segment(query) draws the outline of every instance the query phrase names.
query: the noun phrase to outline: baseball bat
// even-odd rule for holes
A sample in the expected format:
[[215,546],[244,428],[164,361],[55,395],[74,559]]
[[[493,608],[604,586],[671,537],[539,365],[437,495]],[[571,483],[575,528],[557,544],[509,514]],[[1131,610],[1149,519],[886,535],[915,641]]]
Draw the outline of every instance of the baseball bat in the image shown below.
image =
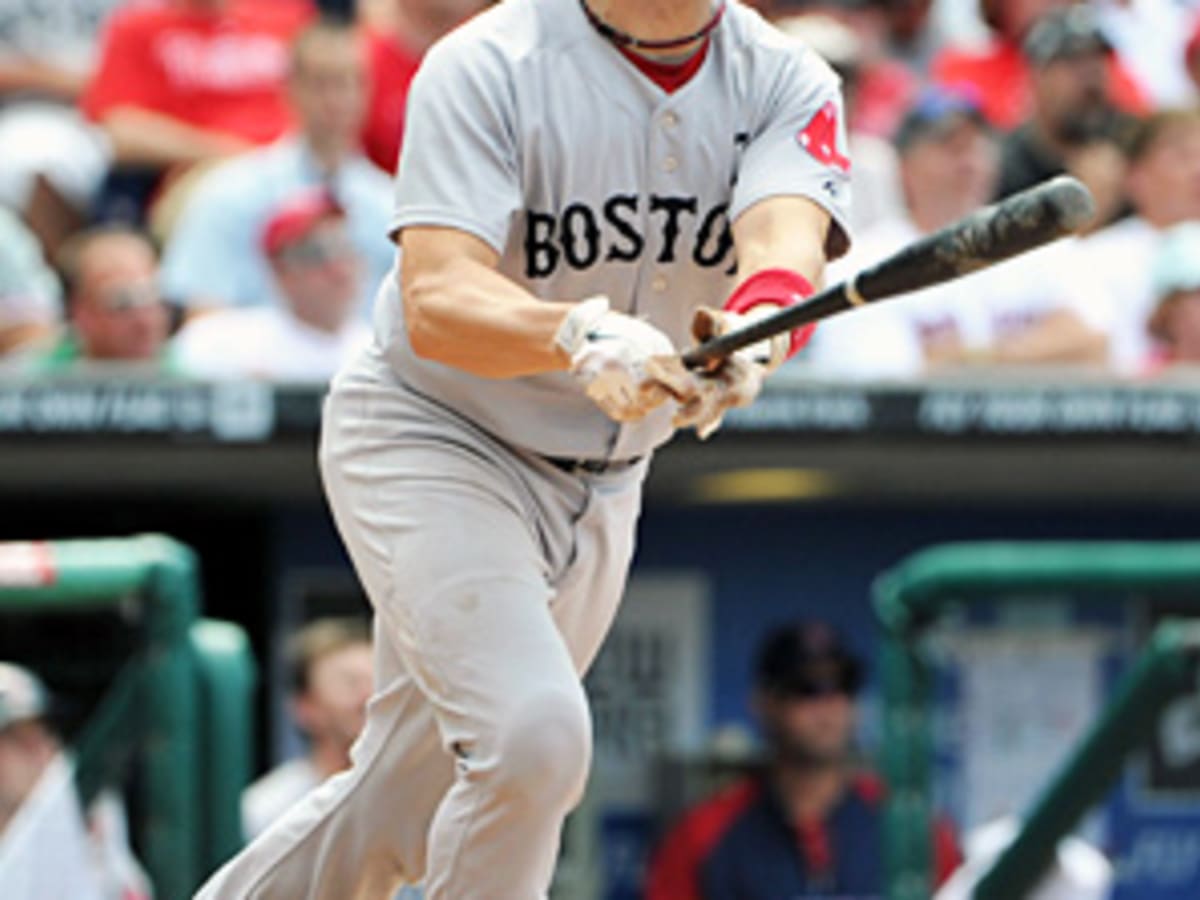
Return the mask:
[[919,240],[845,281],[819,292],[802,303],[782,309],[747,326],[705,342],[682,355],[682,362],[690,368],[701,368],[762,340],[864,305],[934,286],[988,267],[1082,229],[1094,215],[1094,204],[1088,189],[1074,177],[1059,176],[979,210],[957,222]]

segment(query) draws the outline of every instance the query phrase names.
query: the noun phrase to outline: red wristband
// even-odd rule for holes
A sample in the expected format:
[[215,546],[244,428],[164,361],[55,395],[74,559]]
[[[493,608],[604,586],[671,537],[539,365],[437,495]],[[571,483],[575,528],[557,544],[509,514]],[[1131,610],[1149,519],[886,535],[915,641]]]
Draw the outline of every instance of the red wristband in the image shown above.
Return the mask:
[[[769,304],[784,308],[803,301],[815,293],[812,285],[803,275],[791,270],[780,268],[760,270],[744,281],[727,300],[723,310],[742,315],[758,305]],[[788,358],[794,356],[808,343],[816,329],[816,322],[792,330]]]

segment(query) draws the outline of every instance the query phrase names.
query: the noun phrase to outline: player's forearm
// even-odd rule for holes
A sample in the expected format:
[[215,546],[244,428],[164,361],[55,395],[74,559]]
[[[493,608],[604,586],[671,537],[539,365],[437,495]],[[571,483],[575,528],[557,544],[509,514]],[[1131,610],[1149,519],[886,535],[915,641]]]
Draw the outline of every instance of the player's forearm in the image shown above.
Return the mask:
[[409,276],[407,270],[402,284],[406,329],[416,355],[486,378],[504,379],[567,369],[571,361],[555,343],[555,334],[573,304],[541,301],[491,268],[470,258],[460,258]]
[[245,142],[232,136],[198,128],[152,111],[131,107],[122,107],[113,110],[104,116],[100,123],[111,140],[115,159],[120,163],[165,168],[176,165],[188,165],[246,149]]
[[799,197],[773,198],[759,203],[743,214],[733,228],[738,262],[737,277],[739,284],[758,272],[778,268],[797,272],[815,286],[819,286],[822,280],[825,262],[824,247],[830,221],[828,213],[807,199]]

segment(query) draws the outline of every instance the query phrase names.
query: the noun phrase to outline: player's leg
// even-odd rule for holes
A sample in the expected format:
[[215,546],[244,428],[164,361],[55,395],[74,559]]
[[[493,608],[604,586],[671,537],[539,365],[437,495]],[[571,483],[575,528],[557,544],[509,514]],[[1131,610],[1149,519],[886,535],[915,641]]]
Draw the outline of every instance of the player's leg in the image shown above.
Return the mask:
[[[212,878],[198,896],[204,900],[238,900],[251,897],[266,900],[315,900],[389,898],[399,883],[418,879],[423,871],[429,820],[453,777],[453,764],[442,748],[428,703],[393,658],[395,651],[380,634],[376,640],[376,659],[381,671],[392,670],[391,682],[372,697],[363,734],[352,749],[353,768],[330,779],[294,807]],[[390,797],[388,804],[364,803],[362,797]]]
[[[563,818],[579,797],[587,773],[591,726],[573,663],[550,613],[545,542],[537,524],[540,511],[514,472],[523,465],[507,449],[461,424],[428,421],[411,398],[366,387],[334,394],[342,406],[335,418],[350,450],[328,449],[324,469],[335,515],[376,606],[380,629],[435,710],[443,748],[456,756],[457,778],[430,824],[426,883],[429,900],[530,900],[543,894],[550,880]],[[389,815],[408,824],[430,816],[427,808],[405,809],[402,797],[358,790],[346,804],[371,818]],[[564,503],[577,508],[584,500],[577,486],[568,486],[577,494]],[[409,770],[400,748],[396,763]],[[375,764],[388,765],[386,753]]]
[[552,618],[541,550],[524,516],[513,506],[450,486],[424,494],[429,506],[437,509],[445,528],[427,528],[418,540],[396,544],[394,566],[407,597],[380,610],[406,648],[414,673],[435,708],[444,745],[455,755],[458,776],[432,820],[425,886],[429,900],[533,900],[544,895],[552,876],[562,821],[581,796],[590,757],[590,727],[585,700],[564,642]]
[[[251,897],[284,900],[387,897],[399,881],[414,882],[424,876],[429,823],[454,777],[454,763],[442,746],[432,709],[407,669],[391,629],[377,615],[375,623],[375,693],[369,704],[364,731],[351,750],[353,769],[327,781],[218,872],[198,895],[198,900],[234,900]],[[324,474],[331,507],[356,570],[373,605],[386,601],[392,585],[390,556],[382,550],[387,542],[366,525],[354,507],[374,508],[364,489],[347,484],[337,473],[338,464],[349,453],[367,469],[382,463],[359,444],[369,431],[353,407],[363,399],[352,391],[346,397],[335,391],[326,410],[322,448]],[[386,444],[374,440],[373,447],[381,451]]]
[[636,525],[640,510],[642,487],[647,461],[638,466],[619,473],[587,476],[582,480],[587,491],[587,505],[571,522],[572,553],[569,564],[551,581],[555,596],[552,606],[554,618],[566,641],[578,674],[583,676],[594,660],[612,624],[624,593],[634,548]]

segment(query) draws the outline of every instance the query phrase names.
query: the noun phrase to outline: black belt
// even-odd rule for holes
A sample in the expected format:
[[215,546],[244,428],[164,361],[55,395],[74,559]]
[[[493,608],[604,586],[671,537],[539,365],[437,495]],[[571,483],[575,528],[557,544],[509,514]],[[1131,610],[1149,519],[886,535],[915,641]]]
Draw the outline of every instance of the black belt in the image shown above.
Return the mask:
[[589,474],[600,474],[618,472],[628,469],[640,462],[644,458],[639,456],[623,460],[608,460],[565,458],[544,456],[543,459],[562,471],[572,474],[584,473]]

